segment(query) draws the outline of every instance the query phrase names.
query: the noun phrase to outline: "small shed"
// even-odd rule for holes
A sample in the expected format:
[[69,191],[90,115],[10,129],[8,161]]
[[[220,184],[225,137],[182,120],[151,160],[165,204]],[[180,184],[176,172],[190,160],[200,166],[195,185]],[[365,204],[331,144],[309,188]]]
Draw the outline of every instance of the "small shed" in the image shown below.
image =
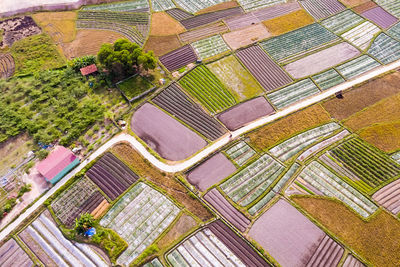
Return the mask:
[[47,158],[41,161],[38,165],[37,169],[40,174],[50,183],[54,184],[58,181],[76,166],[80,163],[79,159],[68,149],[62,146],[58,146],[49,154]]
[[80,71],[83,76],[87,76],[91,74],[96,73],[98,70],[96,65],[94,64],[92,64],[90,65],[80,69]]

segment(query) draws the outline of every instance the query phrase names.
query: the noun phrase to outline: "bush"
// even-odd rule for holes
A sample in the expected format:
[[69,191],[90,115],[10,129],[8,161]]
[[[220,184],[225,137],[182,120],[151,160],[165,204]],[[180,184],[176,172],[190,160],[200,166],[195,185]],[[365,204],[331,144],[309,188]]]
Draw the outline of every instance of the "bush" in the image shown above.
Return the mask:
[[75,58],[68,62],[68,64],[74,71],[79,72],[81,68],[91,65],[96,63],[96,57],[91,55],[87,55],[89,56],[84,56],[79,58]]
[[128,246],[127,242],[120,237],[117,233],[110,229],[103,228],[99,226],[96,230],[96,234],[91,238],[91,241],[96,244],[105,249],[110,258],[111,262],[115,262],[117,258]]
[[40,150],[35,153],[37,157],[41,160],[46,158],[48,155],[49,153],[50,152],[44,149],[42,149]]
[[95,219],[94,218],[91,214],[87,213],[83,214],[82,214],[79,219],[76,218],[74,230],[79,234],[84,234],[89,228],[94,227],[95,223]]
[[18,193],[18,198],[22,196],[23,196],[24,193],[31,191],[31,184],[25,184],[27,185],[22,186]]

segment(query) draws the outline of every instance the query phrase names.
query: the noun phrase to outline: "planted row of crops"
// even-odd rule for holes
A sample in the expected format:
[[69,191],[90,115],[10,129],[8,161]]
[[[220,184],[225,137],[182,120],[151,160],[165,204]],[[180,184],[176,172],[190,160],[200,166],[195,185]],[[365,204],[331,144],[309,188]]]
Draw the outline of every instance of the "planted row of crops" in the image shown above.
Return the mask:
[[178,214],[180,210],[165,196],[161,193],[147,185],[141,182],[136,185],[123,196],[107,213],[101,220],[100,224],[104,227],[110,228],[117,232],[121,237],[127,241],[128,247],[117,259],[118,264],[122,264],[127,265],[136,258],[150,245],[154,242],[167,227],[171,224]]
[[330,151],[332,155],[356,175],[366,183],[372,187],[376,187],[388,180],[400,175],[400,165],[398,164],[389,157],[377,149],[365,143],[358,138],[354,138],[336,147]]
[[373,195],[373,199],[381,205],[383,206],[391,212],[396,215],[400,213],[400,179],[397,180],[389,184],[378,191]]
[[375,2],[380,6],[382,7],[398,18],[400,18],[400,2],[396,0],[376,0]]
[[236,104],[236,100],[228,90],[224,86],[212,72],[204,65],[200,65],[190,72],[183,77],[179,82],[182,87],[186,90],[209,110],[210,112],[215,113],[226,109]]
[[271,55],[274,60],[281,62],[287,62],[305,54],[306,52],[327,46],[335,42],[339,41],[338,36],[337,36],[319,24],[315,23],[299,29],[267,40],[260,43],[263,48]]
[[206,113],[200,106],[195,103],[182,91],[178,85],[174,83],[169,86],[160,93],[159,95],[152,99],[153,102],[162,108],[183,121],[206,137],[211,140],[217,139],[225,133],[226,131],[218,121]]
[[208,36],[209,36],[221,33],[228,31],[228,27],[223,23],[219,22],[214,24],[199,28],[179,34],[179,36],[180,40],[184,43],[190,43],[199,40]]
[[18,244],[15,240],[11,238],[12,239],[8,240],[5,244],[0,247],[0,266],[7,266],[28,267],[33,266],[33,263],[29,256],[26,253]]
[[200,59],[204,59],[213,57],[217,55],[225,52],[230,50],[226,43],[225,42],[220,35],[215,35],[195,42],[191,44],[194,49],[197,53]]
[[308,14],[309,13],[313,16],[315,20],[319,20],[328,17],[346,9],[346,7],[338,1],[336,0],[305,0],[301,1],[302,6],[307,10]]
[[381,33],[373,42],[369,50],[368,49],[368,53],[376,58],[381,62],[384,64],[387,64],[397,60],[400,58],[400,43],[394,39],[390,37],[384,33]]
[[368,217],[377,210],[377,206],[363,195],[356,190],[319,163],[315,161],[313,161],[300,173],[296,181],[309,189],[314,188],[316,189],[311,191],[330,197],[335,197],[346,204],[363,217]]
[[280,193],[280,192],[284,186],[293,176],[300,167],[299,163],[294,163],[287,171],[272,188],[269,192],[253,205],[248,211],[251,215],[253,215],[260,211],[260,210],[266,206],[273,197]]
[[396,24],[390,28],[387,32],[390,36],[397,39],[398,40],[400,40],[400,23],[398,23]]
[[174,8],[176,7],[173,1],[171,0],[151,0],[152,10],[156,12],[163,11]]
[[280,163],[267,154],[265,154],[254,162],[242,169],[226,181],[220,185],[221,189],[235,202],[242,206],[247,206],[264,193],[267,189],[279,176],[283,172],[284,168]]
[[196,13],[201,10],[211,6],[213,6],[217,4],[229,1],[230,0],[209,0],[205,1],[199,0],[175,0],[177,4],[185,10],[186,10],[191,13]]
[[180,21],[183,26],[187,29],[191,29],[214,22],[218,21],[231,16],[238,15],[243,13],[243,9],[240,7],[234,7],[236,8],[232,8],[203,14],[199,15],[186,19]]
[[116,157],[112,154],[108,152],[103,156],[88,170],[86,174],[111,200],[114,200],[134,183],[138,178],[137,174],[135,173],[128,167]]
[[95,11],[103,10],[121,12],[134,12],[149,11],[149,4],[148,0],[135,0],[133,1],[119,2],[100,5],[93,5],[85,6],[81,9],[84,10],[97,10]]
[[65,225],[69,227],[73,226],[76,218],[83,214],[87,212],[90,213],[96,209],[100,204],[105,199],[99,191],[97,187],[90,179],[85,178],[78,181],[66,190],[62,192],[56,200],[52,202],[51,206],[55,214],[60,221]]
[[0,54],[0,78],[6,78],[10,77],[14,74],[15,68],[15,63],[13,57],[12,58],[11,54]]
[[374,37],[380,30],[377,26],[368,21],[366,21],[361,24],[342,34],[340,36],[354,45],[364,50],[367,48]]
[[310,78],[302,80],[283,88],[271,93],[267,94],[268,98],[274,106],[278,109],[284,108],[294,103],[312,95],[316,94],[320,92],[317,86],[313,82]]
[[256,154],[254,150],[245,142],[241,141],[225,151],[228,156],[237,164],[240,166],[242,166],[252,157]]
[[45,266],[79,266],[86,267],[91,266],[95,267],[102,266],[108,266],[108,264],[89,246],[85,244],[73,243],[64,237],[61,231],[57,227],[55,223],[49,218],[49,213],[46,217],[46,213],[42,213],[37,219],[18,235],[19,237],[25,244]]
[[364,19],[360,16],[349,9],[342,12],[327,19],[322,21],[321,24],[328,29],[336,34],[340,34],[354,27],[364,21]]
[[183,10],[178,8],[173,8],[175,9],[170,9],[165,12],[176,20],[179,21],[195,16]]
[[286,2],[285,0],[238,0],[239,4],[247,11],[263,8]]
[[340,129],[340,125],[336,123],[327,123],[329,124],[322,125],[299,134],[277,145],[269,150],[272,155],[278,158],[282,161],[286,161],[288,160],[307,147],[317,142],[323,138],[331,134],[337,130]]
[[400,152],[395,152],[397,153],[392,154],[391,158],[400,164]]
[[369,71],[379,66],[381,64],[374,59],[367,55],[363,55],[357,58],[356,58],[338,66],[335,68],[344,78],[349,79],[350,79],[364,73]]
[[182,47],[181,47],[166,54],[160,57],[159,58],[160,62],[169,70],[167,71],[173,71],[181,68],[187,65],[196,61],[197,60],[197,56],[193,49],[190,45],[186,45]]
[[335,70],[331,69],[311,77],[314,82],[318,85],[320,89],[325,90],[326,90],[339,84],[344,82],[345,81],[343,77]]
[[156,258],[151,261],[143,265],[142,267],[163,267],[162,263],[160,262],[158,258]]

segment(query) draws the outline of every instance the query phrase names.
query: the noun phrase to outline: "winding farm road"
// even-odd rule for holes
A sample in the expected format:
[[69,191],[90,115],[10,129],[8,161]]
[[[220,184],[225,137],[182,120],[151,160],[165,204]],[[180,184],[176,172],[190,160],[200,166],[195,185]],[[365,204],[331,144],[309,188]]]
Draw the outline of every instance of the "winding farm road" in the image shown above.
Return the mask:
[[156,167],[165,172],[176,172],[184,170],[193,165],[228,143],[233,139],[241,135],[258,127],[288,115],[294,112],[321,101],[326,98],[331,96],[340,91],[344,91],[356,85],[392,70],[400,68],[400,59],[390,64],[379,67],[358,77],[336,86],[321,93],[301,101],[271,115],[258,119],[235,131],[231,132],[232,136],[231,138],[228,133],[216,142],[208,146],[187,160],[172,164],[168,164],[163,162],[158,159],[147,150],[145,146],[134,137],[130,135],[123,133],[116,136],[111,139],[97,150],[78,166],[68,174],[53,187],[15,220],[0,232],[0,241],[5,238],[38,208],[53,194],[70,179],[81,170],[90,162],[102,154],[114,145],[120,142],[129,142],[139,153]]

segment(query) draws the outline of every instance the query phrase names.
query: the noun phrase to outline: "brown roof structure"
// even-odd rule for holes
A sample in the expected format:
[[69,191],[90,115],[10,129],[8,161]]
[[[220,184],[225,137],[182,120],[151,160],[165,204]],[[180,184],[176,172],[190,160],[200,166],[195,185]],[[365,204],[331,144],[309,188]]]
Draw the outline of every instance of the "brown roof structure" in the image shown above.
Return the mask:
[[84,76],[86,76],[93,73],[98,71],[97,66],[95,64],[91,64],[93,65],[90,65],[80,69],[81,74]]

